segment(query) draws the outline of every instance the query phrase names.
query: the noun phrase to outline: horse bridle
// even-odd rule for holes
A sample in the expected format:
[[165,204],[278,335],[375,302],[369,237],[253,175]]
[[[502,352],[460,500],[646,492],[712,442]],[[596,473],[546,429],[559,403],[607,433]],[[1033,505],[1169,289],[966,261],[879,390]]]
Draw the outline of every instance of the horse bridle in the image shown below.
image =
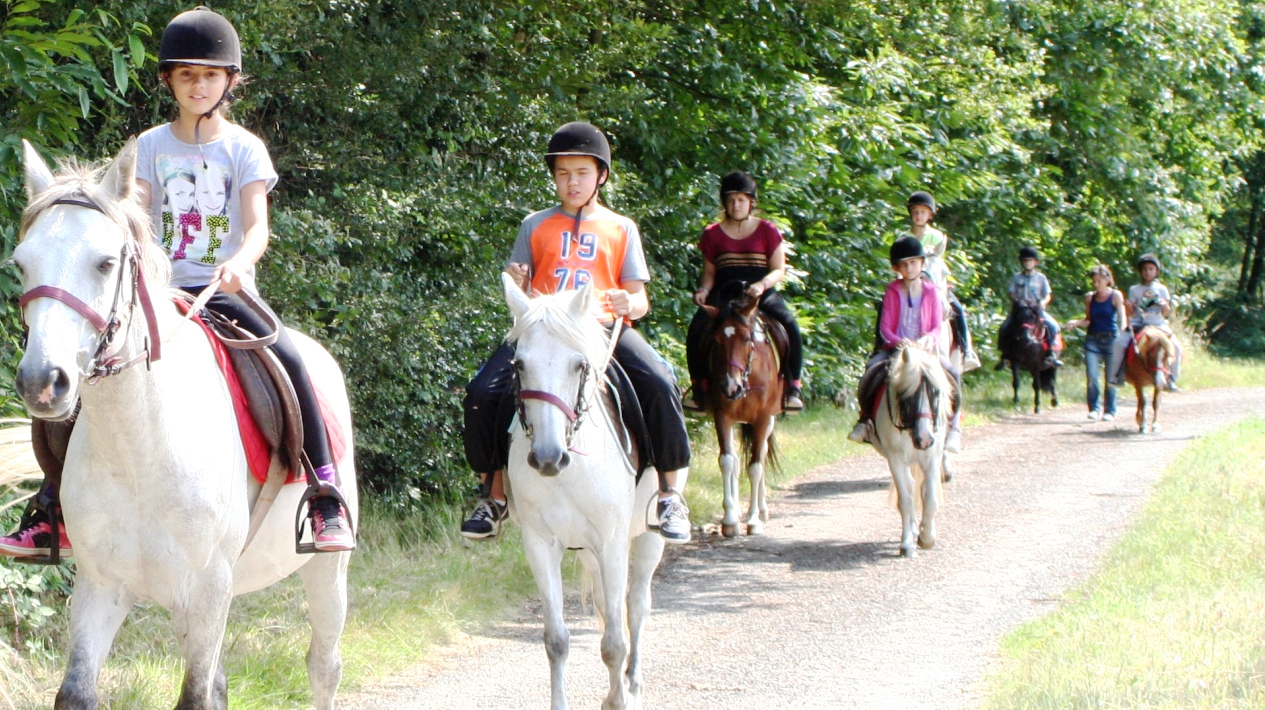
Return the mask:
[[[148,366],[161,358],[161,340],[158,336],[157,320],[138,256],[131,239],[125,239],[120,255],[120,262],[113,301],[109,313],[103,317],[83,301],[66,290],[51,285],[40,285],[24,293],[18,300],[19,309],[37,298],[51,298],[66,305],[89,321],[99,333],[98,342],[87,368],[88,382],[93,383],[104,377],[116,374],[143,361]],[[123,322],[119,316],[125,263],[132,273],[132,297],[127,304],[128,322],[132,322],[138,300],[147,321],[149,334],[141,351],[126,361],[108,353]],[[86,197],[72,197],[59,198],[48,206],[67,205],[88,208],[110,217],[101,206]]]
[[[732,400],[741,399],[752,391],[749,385],[749,379],[754,359],[756,344],[754,334],[758,329],[763,327],[758,315],[754,315],[747,335],[744,340],[748,347],[747,360],[745,365],[732,359],[727,360],[728,367],[738,369],[741,373],[741,380],[739,392]],[[721,325],[718,321],[717,326]]]
[[559,409],[569,421],[564,436],[565,445],[570,449],[575,433],[582,423],[589,406],[586,398],[587,390],[590,381],[591,367],[587,361],[581,365],[580,380],[576,400],[573,406],[555,394],[541,390],[522,390],[518,372],[518,362],[515,358],[512,362],[514,366],[513,387],[515,394],[515,402],[520,425],[530,441],[534,435],[533,427],[526,421],[525,400],[536,400],[548,403]]
[[[892,414],[892,395],[886,398],[889,420],[894,423],[898,431],[908,431],[913,429],[914,424],[906,421],[907,408],[904,403],[908,400],[918,401],[925,393],[931,411],[918,411],[912,419],[932,419],[932,432],[937,429],[934,413],[940,393],[938,392],[933,396],[930,390],[931,386],[926,374],[921,376],[919,385],[912,397],[904,398],[895,397],[901,401],[899,419]],[[891,387],[889,383],[887,392],[891,395]]]

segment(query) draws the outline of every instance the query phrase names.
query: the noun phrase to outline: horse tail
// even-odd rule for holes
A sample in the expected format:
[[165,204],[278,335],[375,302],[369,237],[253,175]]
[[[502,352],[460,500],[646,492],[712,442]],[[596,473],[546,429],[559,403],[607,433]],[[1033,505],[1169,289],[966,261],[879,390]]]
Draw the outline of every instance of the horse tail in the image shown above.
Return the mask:
[[[740,440],[741,460],[750,460],[751,452],[756,443],[754,426],[748,423],[741,423],[740,428]],[[771,432],[768,437],[764,463],[766,471],[773,470],[780,470],[780,461],[776,444],[776,432]]]

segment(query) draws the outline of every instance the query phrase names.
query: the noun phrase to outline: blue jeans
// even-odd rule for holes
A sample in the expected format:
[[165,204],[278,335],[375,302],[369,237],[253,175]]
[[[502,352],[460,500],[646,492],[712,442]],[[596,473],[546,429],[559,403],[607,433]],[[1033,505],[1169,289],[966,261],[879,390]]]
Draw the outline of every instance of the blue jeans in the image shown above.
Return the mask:
[[1087,404],[1090,411],[1098,410],[1100,390],[1098,381],[1100,365],[1103,369],[1102,375],[1105,387],[1103,413],[1115,415],[1116,409],[1117,388],[1110,383],[1114,365],[1113,360],[1113,347],[1114,335],[1109,333],[1088,334],[1085,339],[1085,362],[1087,373]]

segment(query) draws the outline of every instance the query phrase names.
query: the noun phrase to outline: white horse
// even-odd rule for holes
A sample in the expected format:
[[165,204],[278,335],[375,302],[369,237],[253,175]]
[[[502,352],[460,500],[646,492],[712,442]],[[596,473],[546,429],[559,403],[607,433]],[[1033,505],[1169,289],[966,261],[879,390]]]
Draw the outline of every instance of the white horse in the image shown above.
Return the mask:
[[[130,140],[97,185],[90,171],[73,171],[56,178],[29,144],[25,148],[28,203],[14,260],[24,284],[23,312],[30,336],[18,370],[17,388],[32,416],[63,421],[82,403],[66,456],[61,492],[67,534],[73,543],[77,570],[71,606],[69,664],[54,706],[60,710],[98,707],[97,679],[117,631],[135,602],[153,601],[170,610],[186,666],[178,709],[227,708],[226,681],[220,656],[232,596],[266,587],[298,570],[305,582],[313,635],[306,660],[316,709],[332,710],[342,671],[338,642],[345,620],[348,553],[296,555],[293,522],[303,485],[284,485],[250,546],[244,549],[251,509],[261,489],[248,470],[229,393],[204,332],[196,326],[185,327],[166,287],[170,262],[150,237],[149,217],[134,198],[136,143]],[[349,406],[341,373],[332,358],[311,340],[292,333],[314,380],[333,406],[347,442],[351,441]],[[351,446],[338,465],[353,518],[358,508]],[[145,295],[147,281],[158,289],[151,307]]]
[[592,287],[529,299],[508,276],[503,276],[505,296],[515,321],[507,339],[516,344],[515,369],[519,384],[519,422],[513,427],[507,474],[509,508],[522,527],[526,554],[545,606],[545,643],[551,670],[552,710],[566,709],[565,670],[570,637],[563,618],[562,557],[566,549],[576,549],[594,583],[594,603],[604,627],[600,653],[610,672],[610,690],[601,707],[608,710],[640,707],[643,686],[639,650],[641,633],[651,608],[651,578],[662,556],[663,537],[647,528],[647,511],[657,498],[657,475],[648,468],[637,482],[637,456],[621,427],[618,411],[603,377],[610,357],[606,331],[594,317]]
[[922,516],[916,544],[926,550],[933,547],[936,540],[935,517],[941,494],[941,469],[952,385],[937,356],[911,346],[898,346],[889,361],[885,389],[874,413],[876,448],[887,458],[902,520],[901,556],[916,556],[915,541],[916,513],[920,507]]

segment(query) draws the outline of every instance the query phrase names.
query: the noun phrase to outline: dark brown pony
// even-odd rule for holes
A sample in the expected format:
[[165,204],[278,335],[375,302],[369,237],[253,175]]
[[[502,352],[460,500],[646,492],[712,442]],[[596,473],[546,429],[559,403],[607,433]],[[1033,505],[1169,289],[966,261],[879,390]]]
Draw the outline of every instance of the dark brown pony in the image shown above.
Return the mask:
[[1152,389],[1152,410],[1151,433],[1159,433],[1161,428],[1158,418],[1158,409],[1161,392],[1164,388],[1173,360],[1176,355],[1176,346],[1167,334],[1155,327],[1146,326],[1134,336],[1134,342],[1126,356],[1126,380],[1134,387],[1137,398],[1136,422],[1140,433],[1146,433],[1145,416],[1145,388],[1149,385]]
[[1019,405],[1019,393],[1020,371],[1027,371],[1033,376],[1034,412],[1041,413],[1041,394],[1043,390],[1050,394],[1051,406],[1058,407],[1056,384],[1057,369],[1046,365],[1046,327],[1042,310],[1039,306],[1027,302],[1021,303],[1017,302],[1013,305],[1008,324],[999,334],[999,349],[1003,358],[1009,361],[1012,373],[1012,384],[1015,406]]
[[781,346],[775,347],[772,333],[780,326],[758,314],[758,299],[744,295],[724,302],[721,307],[704,306],[712,317],[710,370],[705,401],[714,418],[720,451],[719,460],[724,485],[724,517],[722,521],[722,534],[729,538],[737,535],[740,494],[733,426],[741,423],[741,448],[747,458],[751,492],[749,510],[745,521],[748,535],[760,534],[768,518],[764,473],[765,461],[776,468],[776,455],[773,434],[776,415],[782,411],[784,381],[780,375],[780,359],[785,357],[784,338],[775,339]]

